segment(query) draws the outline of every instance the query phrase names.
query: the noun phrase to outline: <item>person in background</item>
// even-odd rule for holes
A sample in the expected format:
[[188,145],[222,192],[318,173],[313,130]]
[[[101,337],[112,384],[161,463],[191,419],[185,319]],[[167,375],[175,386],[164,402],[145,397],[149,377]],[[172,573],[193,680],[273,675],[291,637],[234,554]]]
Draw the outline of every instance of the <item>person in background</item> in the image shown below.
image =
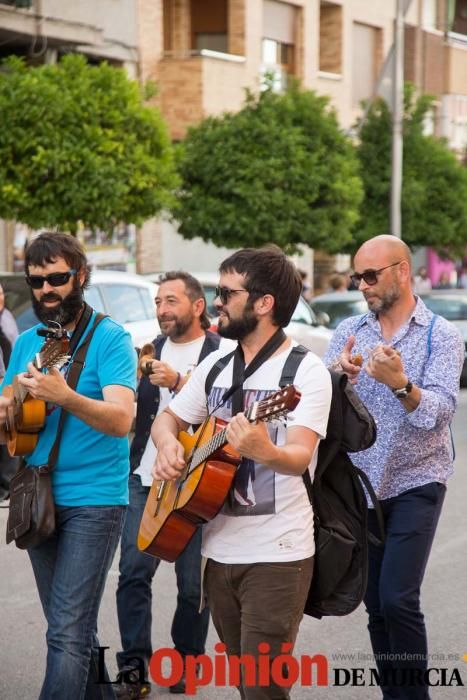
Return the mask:
[[335,271],[329,278],[329,292],[344,292],[348,291],[348,282],[345,275],[341,274]]
[[463,263],[458,275],[457,287],[463,289],[467,289],[467,265]]
[[434,289],[450,289],[453,287],[452,286],[450,278],[450,274],[446,271],[441,272],[441,273],[437,283],[434,287]]
[[6,368],[8,365],[13,346],[19,334],[16,322],[14,317],[10,310],[5,307],[5,293],[2,285],[0,283],[0,348],[2,352],[3,362]]
[[426,267],[420,266],[414,278],[414,283],[413,288],[415,293],[420,294],[429,292],[432,288],[432,284],[430,279],[428,276],[428,272]]
[[311,285],[308,280],[308,273],[302,269],[298,269],[299,274],[302,282],[302,295],[306,301],[311,301],[313,294],[313,290]]

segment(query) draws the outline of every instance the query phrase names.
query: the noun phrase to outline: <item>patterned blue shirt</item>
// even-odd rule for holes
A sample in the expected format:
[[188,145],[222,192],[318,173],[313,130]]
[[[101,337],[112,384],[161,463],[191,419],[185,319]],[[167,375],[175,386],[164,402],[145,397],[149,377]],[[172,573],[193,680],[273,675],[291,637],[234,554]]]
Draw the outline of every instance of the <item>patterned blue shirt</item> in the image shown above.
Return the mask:
[[383,337],[378,319],[372,312],[346,319],[336,329],[324,361],[328,366],[339,356],[350,335],[357,337],[352,353],[361,353],[366,361],[369,350],[382,343],[390,345],[400,351],[405,373],[414,384],[421,389],[421,401],[414,411],[408,412],[387,386],[377,381],[362,370],[355,388],[376,421],[377,439],[374,445],[365,451],[349,455],[354,463],[367,474],[379,499],[391,498],[409,489],[435,481],[445,482],[453,471],[453,455],[450,425],[457,403],[460,375],[464,358],[464,342],[455,326],[438,315],[433,321],[433,314],[418,297],[412,316],[396,333],[389,343]]

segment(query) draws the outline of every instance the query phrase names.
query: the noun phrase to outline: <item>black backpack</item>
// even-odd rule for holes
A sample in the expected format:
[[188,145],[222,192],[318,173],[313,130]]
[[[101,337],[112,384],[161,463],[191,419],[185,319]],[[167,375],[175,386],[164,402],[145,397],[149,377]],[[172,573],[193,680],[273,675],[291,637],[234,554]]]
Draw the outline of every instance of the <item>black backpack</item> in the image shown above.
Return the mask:
[[[382,512],[373,489],[366,475],[352,463],[347,453],[360,451],[371,447],[376,439],[376,426],[373,418],[344,374],[331,372],[332,388],[332,397],[326,438],[320,442],[316,470],[312,484],[308,470],[304,473],[303,478],[314,512],[315,557],[313,577],[304,612],[314,617],[347,615],[356,609],[362,600],[366,590],[368,569],[368,542],[370,538],[377,544],[382,544],[368,532],[367,519],[367,502],[363,482],[375,507],[383,540],[384,532]],[[280,381],[281,387],[293,384],[298,367],[308,351],[303,346],[294,346],[285,362]],[[208,396],[216,377],[232,357],[232,352],[218,361],[207,375],[205,389]]]

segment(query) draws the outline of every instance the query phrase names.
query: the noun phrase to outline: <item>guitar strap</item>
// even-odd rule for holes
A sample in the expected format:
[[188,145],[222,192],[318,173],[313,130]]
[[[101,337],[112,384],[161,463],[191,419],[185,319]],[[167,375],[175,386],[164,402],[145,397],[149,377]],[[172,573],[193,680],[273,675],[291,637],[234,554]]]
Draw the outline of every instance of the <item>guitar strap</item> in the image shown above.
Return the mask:
[[[84,367],[86,354],[91,340],[95,330],[100,322],[107,316],[103,314],[97,313],[92,327],[88,333],[84,341],[79,347],[76,352],[69,369],[67,379],[67,385],[75,391],[82,370]],[[48,472],[53,471],[58,456],[60,441],[64,423],[67,413],[64,409],[61,409],[56,438],[50,451],[46,468]],[[76,333],[79,332],[78,340],[72,345],[75,349],[84,332],[87,323],[83,324],[83,319],[86,313],[88,322],[93,312],[92,308],[86,304],[86,307],[74,332],[70,344],[70,349]]]
[[73,354],[79,343],[92,316],[93,310],[85,301],[84,303],[84,307],[79,320],[74,330],[70,339],[69,347],[70,355],[74,355]]
[[244,407],[243,402],[244,398],[243,393],[243,385],[245,380],[250,376],[268,359],[273,355],[286,339],[286,335],[282,328],[279,328],[260,349],[245,369],[245,363],[243,350],[239,343],[234,354],[233,371],[233,386],[223,395],[223,404],[232,395],[232,416],[242,411]]
[[[232,398],[232,416],[244,410],[244,398],[243,385],[244,381],[258,369],[282,344],[286,340],[286,335],[281,327],[277,330],[270,338],[260,349],[245,370],[245,363],[243,350],[239,343],[234,355],[233,370],[233,386],[227,393],[231,392]],[[251,466],[248,462],[242,459],[235,475],[234,481],[228,496],[232,508],[235,501],[235,490],[242,490],[242,486],[245,482],[248,483],[249,473]]]

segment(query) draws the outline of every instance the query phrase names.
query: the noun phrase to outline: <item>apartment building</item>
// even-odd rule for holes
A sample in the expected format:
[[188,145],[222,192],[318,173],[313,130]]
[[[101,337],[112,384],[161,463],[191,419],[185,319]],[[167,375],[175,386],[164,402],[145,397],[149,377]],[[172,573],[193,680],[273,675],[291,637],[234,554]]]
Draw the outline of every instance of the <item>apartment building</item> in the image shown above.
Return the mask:
[[[344,129],[351,129],[361,112],[361,102],[371,97],[393,44],[396,0],[138,0],[141,78],[155,80],[159,88],[158,103],[175,140],[183,138],[188,126],[207,116],[241,108],[246,87],[259,90],[265,71],[273,72],[277,89],[284,88],[290,75],[298,77],[306,87],[329,96]],[[467,0],[405,0],[405,78],[415,83],[418,89],[436,95],[436,106],[426,129],[447,137],[452,147],[461,151],[467,142]],[[193,269],[210,269],[226,252],[203,246],[201,254],[200,241],[184,242],[182,247],[172,227],[164,222],[148,222],[143,238],[141,269],[154,265],[159,269],[188,265]]]

